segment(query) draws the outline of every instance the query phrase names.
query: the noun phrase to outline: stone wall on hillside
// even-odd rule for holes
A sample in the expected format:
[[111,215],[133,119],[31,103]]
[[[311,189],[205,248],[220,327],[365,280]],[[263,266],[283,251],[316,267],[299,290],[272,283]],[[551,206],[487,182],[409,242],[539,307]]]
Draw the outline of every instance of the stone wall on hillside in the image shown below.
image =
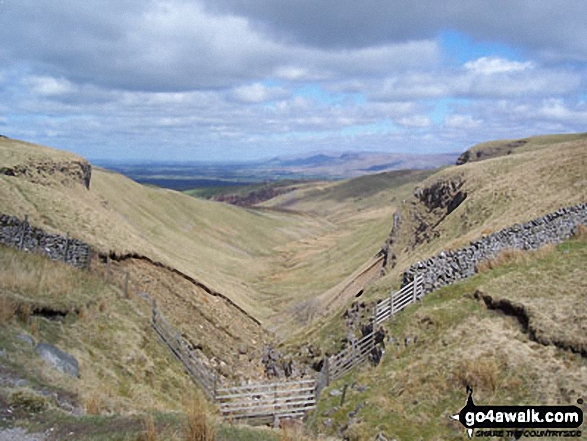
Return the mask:
[[508,249],[527,250],[535,250],[546,244],[558,243],[573,236],[579,224],[587,225],[587,203],[582,203],[577,205],[563,208],[523,224],[517,224],[478,239],[461,249],[444,251],[433,257],[413,264],[403,275],[402,287],[406,285],[412,281],[416,273],[422,275],[424,294],[475,274],[477,265],[482,262],[495,258],[503,251]]
[[91,249],[89,245],[79,240],[56,234],[50,234],[39,228],[33,227],[28,223],[27,219],[21,221],[18,217],[0,214],[0,243],[17,248],[21,250],[34,252],[43,254],[54,260],[59,260],[79,268],[86,268],[89,264]]

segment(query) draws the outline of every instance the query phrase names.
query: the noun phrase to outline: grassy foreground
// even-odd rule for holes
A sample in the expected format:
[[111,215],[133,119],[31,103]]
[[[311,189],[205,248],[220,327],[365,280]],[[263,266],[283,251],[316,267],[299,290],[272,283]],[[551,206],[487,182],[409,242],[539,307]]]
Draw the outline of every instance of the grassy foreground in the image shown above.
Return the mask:
[[[344,433],[352,440],[371,439],[382,432],[390,439],[421,439],[426,440],[467,439],[464,428],[448,417],[460,410],[465,404],[467,383],[473,387],[476,404],[517,405],[574,405],[587,392],[587,359],[577,351],[561,348],[563,340],[569,348],[587,348],[587,284],[584,270],[587,265],[587,237],[584,232],[580,237],[557,246],[527,253],[506,253],[473,278],[438,290],[425,297],[421,303],[410,306],[391,321],[385,323],[386,330],[393,340],[388,342],[383,360],[378,367],[366,366],[338,381],[325,391],[319,406],[316,429],[326,433]],[[481,293],[496,299],[505,299],[524,308],[529,320],[526,328],[518,318],[487,307],[479,297]],[[345,385],[349,386],[343,406],[340,396],[333,397],[328,393],[334,389],[341,390]]]
[[[295,439],[283,431],[234,425],[221,422],[213,407],[207,404],[180,365],[159,341],[150,326],[150,308],[139,299],[125,299],[121,292],[94,275],[39,256],[0,246],[0,428],[21,427],[34,433],[45,433],[50,440],[70,439],[99,441],[210,440],[242,441]],[[75,357],[80,365],[80,376],[75,378],[55,370],[34,353],[34,345],[41,342],[52,344]]]

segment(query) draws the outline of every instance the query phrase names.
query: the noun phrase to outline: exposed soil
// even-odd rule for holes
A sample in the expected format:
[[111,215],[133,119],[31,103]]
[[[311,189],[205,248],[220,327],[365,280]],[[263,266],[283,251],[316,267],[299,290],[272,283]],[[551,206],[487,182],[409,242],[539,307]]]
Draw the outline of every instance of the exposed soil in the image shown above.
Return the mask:
[[[251,379],[256,380],[263,378],[263,368],[261,362],[263,346],[271,342],[271,336],[259,325],[261,324],[224,296],[208,289],[184,274],[144,258],[127,256],[117,261],[110,261],[109,279],[124,288],[127,271],[129,275],[128,289],[131,296],[136,296],[137,302],[147,298],[149,302],[156,301],[156,307],[178,332],[203,363],[220,374],[219,381],[239,382]],[[106,266],[102,261],[92,265],[94,271],[106,273]]]
[[478,290],[474,292],[474,297],[483,301],[488,309],[496,310],[506,315],[515,317],[521,325],[523,332],[527,333],[530,340],[545,346],[552,345],[560,349],[569,350],[575,353],[579,353],[583,357],[587,357],[587,344],[579,339],[569,335],[565,338],[561,338],[538,329],[536,324],[531,318],[532,316],[527,307],[522,303],[515,303],[505,298],[499,299],[495,299],[489,295]]

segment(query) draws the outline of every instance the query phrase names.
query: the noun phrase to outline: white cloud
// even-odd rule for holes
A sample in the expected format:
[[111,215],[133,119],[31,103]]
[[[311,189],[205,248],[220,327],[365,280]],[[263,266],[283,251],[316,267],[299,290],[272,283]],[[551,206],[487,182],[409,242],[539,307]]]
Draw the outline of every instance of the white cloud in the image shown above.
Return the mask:
[[[47,134],[58,135],[51,143],[62,147],[83,145],[100,153],[110,142],[112,155],[156,152],[163,158],[177,150],[176,157],[192,157],[215,150],[230,152],[249,149],[265,154],[272,150],[318,147],[385,149],[457,149],[483,139],[533,134],[546,130],[579,131],[587,126],[584,94],[587,77],[587,30],[578,17],[586,2],[570,2],[558,9],[566,21],[564,25],[542,14],[553,6],[545,1],[500,2],[500,9],[479,0],[411,3],[331,1],[267,2],[263,0],[153,0],[148,2],[105,0],[100,8],[90,3],[71,0],[51,2],[24,0],[11,3],[0,27],[0,113],[3,132],[41,142]],[[446,42],[438,33],[449,28],[470,38],[474,47],[491,47],[466,63],[444,52]],[[503,47],[528,58],[522,61],[513,59]],[[558,52],[561,57],[538,55]],[[536,23],[550,23],[552,27],[540,27]]]
[[251,84],[240,86],[233,90],[232,95],[236,100],[245,103],[259,103],[282,98],[289,94],[283,87],[269,87],[259,83]]
[[454,114],[446,117],[444,121],[444,125],[449,128],[466,130],[473,129],[480,127],[483,121],[474,118],[470,115],[458,114]]
[[471,71],[475,74],[486,75],[498,74],[513,72],[518,72],[534,68],[535,64],[530,61],[525,62],[513,61],[496,57],[484,57],[464,63],[464,68]]
[[28,86],[34,94],[45,96],[52,96],[68,94],[76,91],[76,87],[68,80],[61,78],[56,78],[48,76],[29,76],[23,82]]
[[404,117],[397,120],[397,123],[401,125],[406,127],[417,128],[424,128],[428,127],[432,124],[430,117],[423,115],[411,115],[413,116]]

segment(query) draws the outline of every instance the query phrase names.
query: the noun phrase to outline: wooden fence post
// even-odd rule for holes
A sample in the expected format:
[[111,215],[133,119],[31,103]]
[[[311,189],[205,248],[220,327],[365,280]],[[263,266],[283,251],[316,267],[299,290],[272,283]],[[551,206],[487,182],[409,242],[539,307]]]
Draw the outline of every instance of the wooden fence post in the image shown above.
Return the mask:
[[330,384],[330,374],[329,357],[327,356],[325,356],[324,362],[325,382],[326,386],[329,386]]
[[344,385],[342,394],[341,399],[340,406],[341,408],[344,404],[345,399],[348,386],[348,383]]
[[88,272],[90,269],[91,265],[92,253],[92,249],[88,247],[88,251],[86,257],[85,268]]
[[21,233],[19,241],[19,245],[18,247],[22,252],[24,245],[24,239],[26,230],[28,226],[28,215],[25,214],[23,223],[21,225]]
[[110,259],[108,255],[106,257],[106,269],[105,282],[108,283],[110,274]]
[[372,337],[371,342],[371,348],[374,348],[375,346],[375,336],[377,325],[377,301],[375,304],[373,315]]
[[414,275],[413,284],[413,298],[412,303],[415,303],[417,299],[417,274]]
[[273,405],[274,419],[274,428],[278,428],[279,426],[279,419],[277,413],[277,405],[278,395],[277,391],[278,386],[275,382],[274,389],[274,401]]
[[67,262],[67,255],[69,250],[69,246],[70,240],[69,232],[67,232],[66,237],[65,247],[63,257],[63,262]]

